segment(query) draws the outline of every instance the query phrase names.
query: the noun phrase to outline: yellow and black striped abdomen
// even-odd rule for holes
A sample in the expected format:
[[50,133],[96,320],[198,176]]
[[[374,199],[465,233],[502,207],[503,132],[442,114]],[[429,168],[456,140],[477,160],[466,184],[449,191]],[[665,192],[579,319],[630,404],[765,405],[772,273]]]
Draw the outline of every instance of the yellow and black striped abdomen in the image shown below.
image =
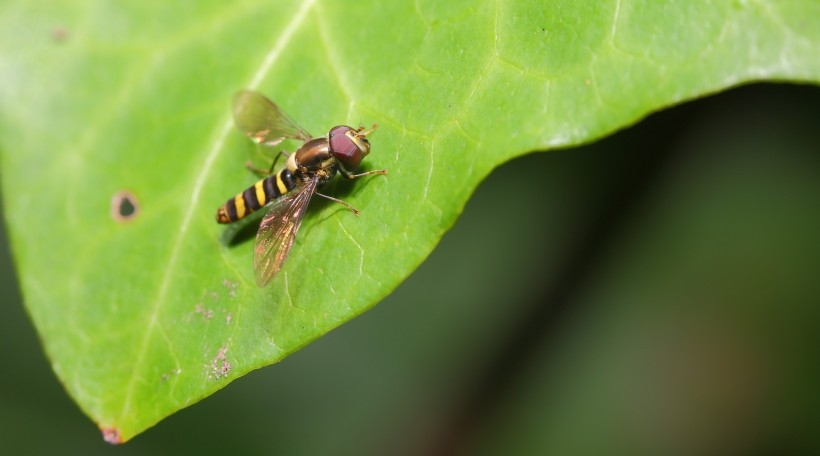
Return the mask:
[[230,223],[238,221],[264,206],[271,201],[281,196],[296,187],[296,180],[292,172],[287,169],[284,169],[274,175],[268,177],[259,181],[255,184],[227,201],[218,209],[216,218],[218,223]]

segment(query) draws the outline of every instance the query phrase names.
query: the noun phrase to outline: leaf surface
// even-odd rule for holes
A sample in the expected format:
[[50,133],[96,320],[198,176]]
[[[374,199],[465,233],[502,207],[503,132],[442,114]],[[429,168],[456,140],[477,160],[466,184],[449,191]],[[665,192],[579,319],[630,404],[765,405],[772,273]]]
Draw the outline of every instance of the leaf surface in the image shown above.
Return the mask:
[[[5,214],[26,305],[55,370],[72,397],[114,443],[126,441],[172,413],[203,398],[246,372],[275,362],[378,303],[421,263],[458,216],[477,184],[497,165],[525,153],[587,143],[667,106],[745,82],[766,79],[816,82],[820,76],[820,4],[813,1],[740,1],[366,2],[356,5],[308,0],[301,2],[193,2],[141,3],[8,1],[0,9],[0,153]],[[242,165],[249,159],[264,168],[280,148],[260,151],[232,127],[229,101],[243,87],[262,91],[314,135],[324,135],[334,124],[379,124],[365,168],[388,168],[389,175],[332,184],[324,190],[363,211],[358,218],[339,205],[314,200],[286,266],[269,287],[258,289],[252,272],[252,225],[232,239],[214,220],[216,207],[257,180]],[[123,197],[137,210],[129,221],[115,217]],[[280,146],[292,151],[298,144],[287,142]]]

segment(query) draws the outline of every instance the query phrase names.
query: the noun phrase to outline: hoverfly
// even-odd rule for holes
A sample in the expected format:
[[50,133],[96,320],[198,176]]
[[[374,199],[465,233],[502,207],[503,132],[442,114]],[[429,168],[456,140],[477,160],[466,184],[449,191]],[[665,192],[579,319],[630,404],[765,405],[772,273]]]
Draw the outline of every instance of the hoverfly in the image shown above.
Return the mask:
[[255,143],[270,146],[276,145],[287,138],[303,141],[303,145],[293,154],[281,153],[287,156],[286,167],[273,175],[273,169],[267,172],[268,176],[224,203],[217,211],[216,221],[223,224],[239,221],[256,210],[268,206],[256,236],[254,250],[254,266],[256,282],[261,287],[266,286],[281,268],[291,249],[311,198],[315,194],[343,205],[359,216],[359,211],[343,201],[318,192],[317,189],[334,177],[338,171],[343,177],[350,179],[377,174],[386,174],[388,170],[375,170],[357,174],[353,173],[370,150],[370,144],[366,137],[377,127],[366,130],[362,127],[355,129],[349,126],[340,125],[332,128],[326,136],[314,138],[280,110],[278,106],[258,92],[245,90],[236,94],[233,100],[233,114],[235,126]]

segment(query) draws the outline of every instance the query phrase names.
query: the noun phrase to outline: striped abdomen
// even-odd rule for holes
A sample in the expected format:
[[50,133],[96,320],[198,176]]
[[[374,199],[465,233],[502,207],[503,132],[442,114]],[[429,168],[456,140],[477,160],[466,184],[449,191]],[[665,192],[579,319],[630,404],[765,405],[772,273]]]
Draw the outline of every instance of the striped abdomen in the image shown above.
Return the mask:
[[292,172],[287,169],[284,169],[279,172],[262,180],[230,199],[218,209],[216,218],[218,223],[231,223],[240,220],[255,211],[263,207],[271,201],[281,196],[296,187],[297,182]]

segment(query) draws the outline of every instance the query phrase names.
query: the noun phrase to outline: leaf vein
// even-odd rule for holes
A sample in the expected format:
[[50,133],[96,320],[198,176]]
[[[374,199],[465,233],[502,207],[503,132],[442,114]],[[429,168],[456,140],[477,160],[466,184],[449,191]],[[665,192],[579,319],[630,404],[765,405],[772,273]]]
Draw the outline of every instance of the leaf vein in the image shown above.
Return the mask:
[[[129,414],[136,389],[138,374],[142,369],[150,344],[150,340],[158,323],[158,317],[162,305],[165,301],[168,290],[171,283],[171,272],[176,264],[181,248],[182,242],[187,233],[203,188],[219,152],[222,148],[232,125],[232,119],[228,116],[221,121],[221,126],[210,148],[209,148],[199,172],[196,176],[190,200],[184,215],[168,261],[168,266],[162,280],[157,296],[150,311],[150,316],[147,328],[137,350],[133,368],[133,373],[125,390],[125,397],[121,417],[125,417]],[[299,27],[304,21],[315,0],[305,0],[295,14],[293,19],[277,38],[273,46],[265,56],[262,63],[251,78],[248,87],[253,88],[257,87],[281,54]]]

